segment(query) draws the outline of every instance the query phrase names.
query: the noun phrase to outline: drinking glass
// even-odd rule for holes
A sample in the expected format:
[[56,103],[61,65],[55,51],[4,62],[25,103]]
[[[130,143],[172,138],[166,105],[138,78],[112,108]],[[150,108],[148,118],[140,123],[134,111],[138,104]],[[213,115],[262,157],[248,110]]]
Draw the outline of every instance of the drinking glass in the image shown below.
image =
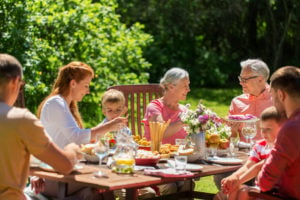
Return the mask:
[[175,139],[175,144],[179,146],[182,145],[186,145],[186,140],[184,139],[177,139],[179,138]]
[[179,148],[180,149],[184,149],[186,145],[186,140],[184,139],[175,139],[175,143]]
[[184,172],[186,170],[187,160],[187,156],[180,156],[178,155],[174,157],[175,161],[175,167],[176,171],[180,172]]
[[214,144],[210,144],[209,148],[211,152],[211,157],[214,158],[217,156],[217,151],[219,144],[220,143],[212,143]]
[[[99,159],[99,166],[101,169],[102,163],[102,159],[108,155],[109,153],[109,142],[108,140],[104,138],[99,138],[98,136],[97,141],[97,142],[94,148],[94,151],[96,155]],[[95,175],[97,177],[101,177],[102,173],[103,175],[102,171],[99,170]]]
[[239,135],[238,135],[234,137],[230,137],[230,144],[229,148],[231,157],[234,157],[235,156],[235,152],[239,151],[238,150],[238,144],[240,140]]
[[252,148],[253,144],[253,139],[256,135],[257,131],[256,124],[256,122],[245,122],[243,127],[242,129],[242,133],[243,135],[246,139],[249,144],[250,142],[250,149]]

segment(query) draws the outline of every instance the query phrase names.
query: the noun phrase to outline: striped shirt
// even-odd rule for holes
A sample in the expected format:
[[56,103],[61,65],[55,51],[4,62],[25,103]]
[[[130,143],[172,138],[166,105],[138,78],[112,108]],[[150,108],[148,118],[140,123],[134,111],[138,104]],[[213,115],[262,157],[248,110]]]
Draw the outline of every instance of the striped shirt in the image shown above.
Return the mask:
[[270,148],[269,144],[268,146],[266,140],[262,139],[264,140],[259,140],[254,146],[250,152],[250,156],[249,159],[255,162],[258,162],[267,158],[269,155],[272,148]]

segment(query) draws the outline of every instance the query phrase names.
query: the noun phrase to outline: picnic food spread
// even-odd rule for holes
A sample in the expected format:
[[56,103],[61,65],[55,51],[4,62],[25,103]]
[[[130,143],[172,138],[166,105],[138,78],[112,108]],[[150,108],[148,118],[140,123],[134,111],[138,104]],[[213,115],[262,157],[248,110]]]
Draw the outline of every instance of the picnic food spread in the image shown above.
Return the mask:
[[162,142],[163,135],[166,129],[170,123],[170,120],[166,121],[168,122],[149,122],[150,128],[151,145],[151,150],[154,151],[159,151],[161,142]]

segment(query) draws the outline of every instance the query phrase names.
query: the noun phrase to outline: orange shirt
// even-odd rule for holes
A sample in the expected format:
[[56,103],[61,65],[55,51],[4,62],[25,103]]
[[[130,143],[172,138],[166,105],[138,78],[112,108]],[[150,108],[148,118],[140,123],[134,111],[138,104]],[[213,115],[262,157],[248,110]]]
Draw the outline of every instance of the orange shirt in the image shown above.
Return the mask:
[[[263,110],[273,105],[271,95],[269,91],[270,86],[266,84],[266,89],[258,96],[251,95],[249,94],[243,94],[236,97],[232,100],[229,111],[229,115],[234,115],[243,114],[243,115],[247,114],[251,114],[259,118]],[[259,128],[258,126],[258,131],[256,136],[254,140],[262,139]]]
[[23,192],[27,180],[29,169],[29,158],[30,154],[37,155],[41,153],[47,149],[50,142],[49,138],[45,134],[43,127],[37,118],[30,112],[26,109],[11,107],[1,102],[0,103],[0,178],[0,199],[10,200],[21,199],[25,199]]

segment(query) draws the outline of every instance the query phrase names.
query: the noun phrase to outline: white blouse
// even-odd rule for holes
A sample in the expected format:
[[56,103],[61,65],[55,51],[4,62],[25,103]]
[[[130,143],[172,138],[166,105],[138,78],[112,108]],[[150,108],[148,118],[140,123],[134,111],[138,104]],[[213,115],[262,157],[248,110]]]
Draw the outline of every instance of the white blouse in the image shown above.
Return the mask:
[[41,113],[40,119],[45,128],[46,131],[53,141],[55,143],[61,148],[64,148],[67,144],[71,143],[82,144],[89,143],[91,136],[91,129],[81,129],[78,125],[72,114],[66,101],[59,95],[55,95],[57,96],[50,97],[45,103],[42,108]]

